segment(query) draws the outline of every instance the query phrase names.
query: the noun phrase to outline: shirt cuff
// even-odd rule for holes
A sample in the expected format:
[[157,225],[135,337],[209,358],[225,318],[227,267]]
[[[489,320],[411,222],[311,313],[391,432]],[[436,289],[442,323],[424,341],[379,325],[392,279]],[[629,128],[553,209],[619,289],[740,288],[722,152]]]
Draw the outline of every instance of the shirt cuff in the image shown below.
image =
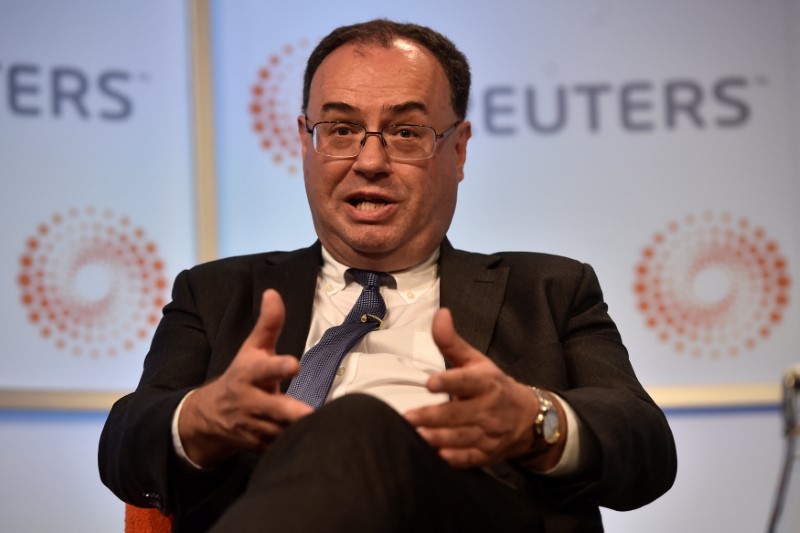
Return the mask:
[[191,391],[186,394],[178,405],[173,415],[171,427],[172,438],[174,449],[179,458],[192,467],[198,470],[203,470],[203,467],[202,467],[191,460],[186,453],[180,438],[178,421],[185,401],[195,391]]

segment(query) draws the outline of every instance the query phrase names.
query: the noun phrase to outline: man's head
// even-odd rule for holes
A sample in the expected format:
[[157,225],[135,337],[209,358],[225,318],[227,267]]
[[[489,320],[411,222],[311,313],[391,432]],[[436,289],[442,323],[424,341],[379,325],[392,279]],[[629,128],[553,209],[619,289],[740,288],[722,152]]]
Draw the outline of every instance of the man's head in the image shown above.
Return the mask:
[[[303,111],[297,122],[303,150],[305,185],[316,232],[327,249],[340,261],[351,266],[386,271],[402,270],[422,261],[433,252],[445,236],[455,208],[458,185],[462,178],[471,126],[464,118],[469,90],[469,69],[465,58],[449,40],[429,28],[380,20],[337,29],[324,39],[311,54],[306,71]],[[405,147],[420,133],[425,140],[409,158]],[[352,151],[329,150],[333,142],[354,147]],[[398,124],[430,126],[426,128],[387,128]]]

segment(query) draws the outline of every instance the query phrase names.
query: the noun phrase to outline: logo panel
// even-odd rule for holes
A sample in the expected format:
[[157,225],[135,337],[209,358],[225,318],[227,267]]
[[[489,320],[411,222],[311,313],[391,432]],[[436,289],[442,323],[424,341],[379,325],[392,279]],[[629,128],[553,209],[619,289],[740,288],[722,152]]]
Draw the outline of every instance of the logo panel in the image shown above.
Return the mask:
[[27,309],[29,323],[37,329],[41,337],[54,343],[58,349],[67,351],[74,356],[115,356],[134,347],[135,343],[149,338],[159,319],[161,307],[165,304],[166,281],[164,277],[164,264],[157,251],[156,244],[147,238],[143,229],[135,226],[128,217],[115,215],[110,209],[99,211],[92,206],[83,210],[71,209],[65,214],[55,213],[48,221],[41,223],[27,240],[19,261],[20,268],[17,280],[22,305]]
[[775,240],[769,237],[764,229],[754,225],[746,218],[735,218],[727,212],[718,216],[706,212],[703,216],[688,215],[681,221],[670,222],[664,230],[658,231],[644,248],[636,270],[635,291],[638,309],[644,316],[647,327],[679,354],[687,353],[696,358],[707,356],[714,359],[724,356],[735,357],[766,340],[782,322],[788,305],[791,282],[786,260]]
[[259,70],[256,81],[251,90],[251,101],[249,110],[252,117],[252,126],[262,148],[270,154],[273,162],[282,167],[291,174],[297,174],[300,155],[296,118],[301,111],[302,77],[305,65],[305,51],[309,45],[308,40],[302,40],[295,46],[286,44],[280,53],[270,55],[265,65]]

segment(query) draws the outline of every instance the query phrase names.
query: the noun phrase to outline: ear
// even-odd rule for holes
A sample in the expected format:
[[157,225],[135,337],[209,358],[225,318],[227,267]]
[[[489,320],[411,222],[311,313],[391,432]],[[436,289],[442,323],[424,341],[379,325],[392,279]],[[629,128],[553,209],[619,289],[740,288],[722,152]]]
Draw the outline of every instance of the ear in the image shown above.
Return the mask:
[[455,146],[457,161],[457,175],[459,183],[464,177],[464,168],[467,152],[467,144],[472,135],[471,126],[471,121],[465,121],[457,127],[457,138]]
[[307,142],[309,135],[306,128],[306,119],[304,115],[298,115],[297,121],[298,129],[298,134],[300,142],[303,160],[305,158],[307,149]]

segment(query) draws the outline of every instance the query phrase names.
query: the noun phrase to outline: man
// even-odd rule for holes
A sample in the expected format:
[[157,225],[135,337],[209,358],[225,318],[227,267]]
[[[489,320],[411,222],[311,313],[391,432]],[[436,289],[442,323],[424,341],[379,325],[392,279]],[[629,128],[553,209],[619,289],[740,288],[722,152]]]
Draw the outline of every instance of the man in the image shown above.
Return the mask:
[[[625,510],[647,504],[671,487],[676,469],[675,446],[665,418],[637,381],[591,268],[568,259],[531,253],[472,254],[453,249],[447,239],[472,128],[465,118],[470,77],[466,58],[444,37],[425,27],[379,20],[333,30],[310,55],[305,76],[303,114],[298,119],[307,195],[319,242],[307,249],[220,260],[180,273],[149,352],[139,388],[113,406],[99,445],[102,480],[124,500],[175,515],[175,530],[268,531],[601,531],[599,505]],[[319,347],[338,343],[327,336],[365,301],[385,303],[385,311],[354,312],[370,328],[339,362]],[[317,373],[331,373],[319,389]]]

